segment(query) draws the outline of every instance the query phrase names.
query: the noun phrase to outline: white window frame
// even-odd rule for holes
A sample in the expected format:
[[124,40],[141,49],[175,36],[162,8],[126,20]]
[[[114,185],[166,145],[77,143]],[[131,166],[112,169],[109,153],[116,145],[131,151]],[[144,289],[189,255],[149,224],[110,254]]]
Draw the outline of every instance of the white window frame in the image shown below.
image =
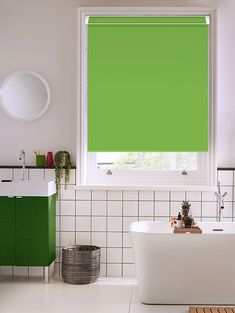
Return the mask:
[[[142,186],[170,185],[199,186],[214,186],[216,181],[215,128],[215,98],[214,94],[215,86],[215,65],[214,32],[215,10],[212,8],[197,8],[157,7],[151,8],[129,7],[83,7],[78,10],[78,86],[78,97],[77,150],[77,178],[78,186],[90,187],[101,186],[138,186],[138,188]],[[162,170],[112,170],[112,175],[107,175],[107,170],[96,170],[95,153],[87,153],[87,25],[85,25],[86,16],[106,16],[111,16],[181,16],[188,15],[192,16],[203,15],[210,17],[209,34],[209,100],[208,108],[209,124],[208,132],[209,136],[208,152],[199,154],[200,171],[187,171],[187,175],[182,175],[182,171]]]

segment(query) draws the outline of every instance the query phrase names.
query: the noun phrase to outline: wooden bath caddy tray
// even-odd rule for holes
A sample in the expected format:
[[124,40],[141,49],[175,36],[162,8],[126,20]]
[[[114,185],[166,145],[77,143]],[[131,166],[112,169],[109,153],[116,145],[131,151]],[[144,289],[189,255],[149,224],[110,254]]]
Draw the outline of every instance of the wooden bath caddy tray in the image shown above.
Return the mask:
[[175,233],[195,233],[202,234],[202,232],[201,228],[197,227],[187,228],[183,227],[185,228],[175,228],[174,226],[173,231]]
[[235,313],[235,307],[225,307],[222,306],[218,307],[189,307],[189,313]]

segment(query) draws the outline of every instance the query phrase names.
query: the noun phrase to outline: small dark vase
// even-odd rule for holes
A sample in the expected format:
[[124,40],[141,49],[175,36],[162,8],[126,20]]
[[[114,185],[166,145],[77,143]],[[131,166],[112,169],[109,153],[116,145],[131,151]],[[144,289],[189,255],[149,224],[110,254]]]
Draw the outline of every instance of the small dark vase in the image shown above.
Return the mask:
[[184,218],[184,223],[186,228],[191,228],[192,227],[193,219],[192,217],[186,216]]

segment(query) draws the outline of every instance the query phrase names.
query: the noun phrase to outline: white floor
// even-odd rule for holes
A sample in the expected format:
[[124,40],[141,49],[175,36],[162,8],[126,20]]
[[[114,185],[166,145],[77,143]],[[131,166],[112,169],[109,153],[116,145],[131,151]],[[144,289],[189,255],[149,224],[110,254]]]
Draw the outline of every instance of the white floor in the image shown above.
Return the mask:
[[63,281],[59,279],[52,281],[48,284],[45,284],[42,279],[27,279],[19,277],[15,278],[0,278],[0,313],[147,313],[184,313],[188,312],[188,306],[146,305],[140,303],[138,299],[138,293],[136,281],[123,279],[107,279],[101,278],[96,283],[87,285],[72,285],[63,283]]

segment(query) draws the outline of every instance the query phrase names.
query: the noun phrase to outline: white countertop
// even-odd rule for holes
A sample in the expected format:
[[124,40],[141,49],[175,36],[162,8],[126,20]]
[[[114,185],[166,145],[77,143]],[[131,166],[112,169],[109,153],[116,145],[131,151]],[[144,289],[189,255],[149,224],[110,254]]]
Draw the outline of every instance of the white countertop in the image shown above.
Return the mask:
[[0,182],[0,196],[49,196],[56,193],[56,186],[54,181],[48,181],[40,180],[42,181],[30,180],[25,180],[23,181],[22,181]]

